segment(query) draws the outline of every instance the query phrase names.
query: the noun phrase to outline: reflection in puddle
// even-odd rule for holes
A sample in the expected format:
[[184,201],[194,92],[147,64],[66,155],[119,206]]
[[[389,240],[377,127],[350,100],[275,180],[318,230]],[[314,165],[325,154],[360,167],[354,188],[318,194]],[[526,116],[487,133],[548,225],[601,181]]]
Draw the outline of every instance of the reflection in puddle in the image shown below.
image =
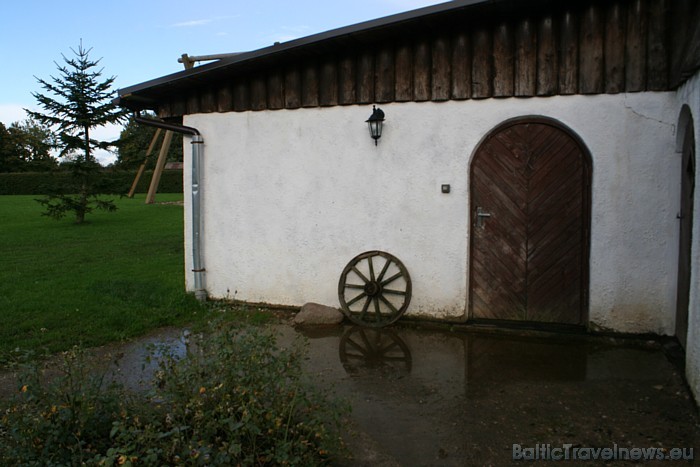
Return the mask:
[[586,345],[574,345],[570,342],[550,342],[546,340],[540,340],[501,336],[471,335],[465,336],[466,344],[467,378],[471,381],[492,382],[519,381],[580,381],[586,379],[588,350]]
[[347,329],[340,340],[339,347],[340,360],[346,372],[352,375],[365,374],[369,372],[379,372],[384,375],[401,375],[410,373],[412,366],[412,358],[410,349],[394,330],[385,328],[364,328],[356,326]]

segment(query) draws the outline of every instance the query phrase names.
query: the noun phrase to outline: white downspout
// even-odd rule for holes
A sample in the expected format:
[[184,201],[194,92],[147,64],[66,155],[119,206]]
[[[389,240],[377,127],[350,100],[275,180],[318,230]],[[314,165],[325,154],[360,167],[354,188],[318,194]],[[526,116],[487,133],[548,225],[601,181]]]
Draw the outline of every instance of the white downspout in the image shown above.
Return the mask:
[[205,270],[202,264],[201,239],[201,188],[200,184],[201,172],[201,160],[204,141],[200,134],[192,135],[192,171],[191,175],[192,211],[192,243],[193,265],[195,296],[199,301],[206,301],[207,294],[204,282],[204,274]]
[[201,173],[201,160],[203,152],[204,141],[199,131],[195,128],[177,124],[170,123],[155,119],[142,117],[139,112],[135,112],[134,119],[136,122],[150,126],[188,135],[192,137],[192,172],[191,176],[192,208],[192,245],[193,265],[195,296],[199,301],[206,301],[207,297],[207,293],[205,283],[205,270],[202,259],[201,236],[202,227],[201,224],[201,187],[200,183]]

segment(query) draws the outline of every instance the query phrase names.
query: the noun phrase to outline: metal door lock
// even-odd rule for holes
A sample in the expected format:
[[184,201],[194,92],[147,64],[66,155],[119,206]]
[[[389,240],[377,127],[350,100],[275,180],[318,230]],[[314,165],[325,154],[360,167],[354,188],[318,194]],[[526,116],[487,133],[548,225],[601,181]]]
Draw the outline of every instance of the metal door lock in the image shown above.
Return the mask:
[[477,207],[476,220],[476,227],[478,228],[482,228],[484,227],[484,223],[483,219],[485,218],[489,218],[491,217],[491,213],[486,213],[482,207]]

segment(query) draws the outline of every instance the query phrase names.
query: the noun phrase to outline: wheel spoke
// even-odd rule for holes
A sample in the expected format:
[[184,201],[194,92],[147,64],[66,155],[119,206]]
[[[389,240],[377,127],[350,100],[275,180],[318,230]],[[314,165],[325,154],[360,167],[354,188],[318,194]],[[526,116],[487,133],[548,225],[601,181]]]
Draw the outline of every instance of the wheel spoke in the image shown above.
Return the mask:
[[361,355],[346,353],[345,355],[346,359],[350,360],[352,359],[360,361],[364,361],[368,358],[367,357],[366,355]]
[[375,332],[375,343],[374,348],[375,354],[379,355],[379,352],[382,347],[381,342],[382,337],[382,333],[380,332]]
[[364,331],[360,331],[361,338],[365,345],[365,352],[363,352],[363,353],[371,355],[373,350],[372,344],[369,341]]
[[377,351],[382,355],[384,355],[387,353],[395,347],[399,346],[398,345],[396,341],[393,341],[388,344],[389,345],[383,346]]
[[390,361],[403,362],[410,361],[410,358],[406,357],[407,356],[397,357],[390,357],[384,356],[381,358],[385,361]]
[[348,308],[355,303],[367,295],[363,292],[357,296],[350,301],[346,303],[346,304]]
[[382,289],[382,293],[387,294],[402,295],[406,295],[406,293],[407,292],[403,291],[388,289]]
[[392,314],[394,314],[398,313],[398,309],[386,299],[382,296],[384,295],[380,295],[379,298],[392,310]]
[[381,282],[384,276],[390,265],[391,261],[388,259],[386,259],[386,261],[377,279],[377,282]]
[[367,357],[368,356],[366,348],[357,343],[353,340],[352,339],[348,339],[348,344],[356,349],[360,352],[363,357]]
[[364,285],[350,284],[345,284],[344,286],[345,288],[354,289],[364,289],[365,287]]
[[399,272],[389,278],[381,282],[382,287],[383,286],[392,282],[400,277],[404,276],[402,272]]
[[362,320],[366,314],[370,303],[371,301],[371,297],[368,296],[366,301],[361,311],[360,318],[360,320]]
[[391,340],[387,345],[382,347],[381,351],[382,353],[386,353],[395,347],[399,345],[398,344],[395,340]]
[[370,281],[354,266],[350,269],[353,271],[366,283]]
[[374,268],[373,265],[372,256],[368,257],[369,269],[370,275],[370,279],[373,283],[375,280]]
[[380,322],[382,317],[381,316],[380,308],[379,305],[379,301],[377,297],[375,295],[374,299],[376,319],[377,322]]

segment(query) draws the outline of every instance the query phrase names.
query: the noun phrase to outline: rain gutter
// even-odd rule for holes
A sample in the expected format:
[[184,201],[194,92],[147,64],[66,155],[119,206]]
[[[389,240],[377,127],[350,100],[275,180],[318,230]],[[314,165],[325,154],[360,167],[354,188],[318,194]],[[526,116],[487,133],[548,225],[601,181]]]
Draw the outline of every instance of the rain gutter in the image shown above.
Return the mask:
[[192,249],[195,297],[200,301],[206,301],[207,294],[204,282],[205,269],[202,263],[201,234],[201,188],[200,184],[201,172],[201,161],[203,153],[203,139],[199,131],[195,128],[154,119],[142,117],[139,112],[134,112],[134,120],[138,123],[191,136],[192,154],[191,191],[192,195]]

